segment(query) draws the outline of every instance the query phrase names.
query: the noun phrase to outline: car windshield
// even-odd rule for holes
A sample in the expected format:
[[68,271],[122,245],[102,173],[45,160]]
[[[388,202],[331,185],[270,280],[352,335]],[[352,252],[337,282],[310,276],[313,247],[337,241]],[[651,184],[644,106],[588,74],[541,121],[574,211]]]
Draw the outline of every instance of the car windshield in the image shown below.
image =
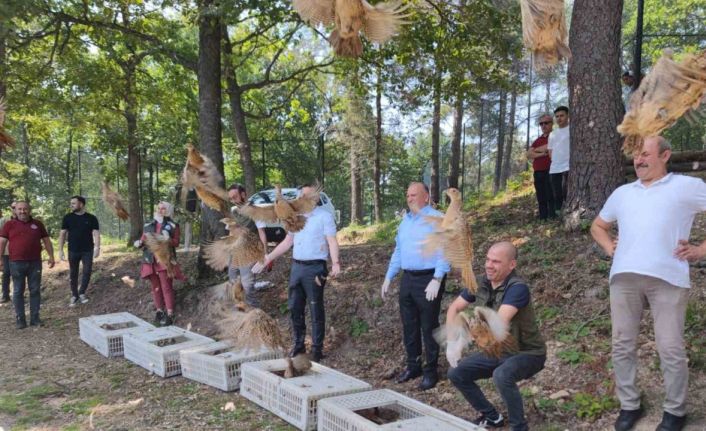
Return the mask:
[[[261,204],[270,204],[274,203],[275,199],[275,190],[265,190],[254,194],[249,198],[249,202],[256,205]],[[296,199],[298,194],[297,189],[282,189],[282,195],[287,199]]]

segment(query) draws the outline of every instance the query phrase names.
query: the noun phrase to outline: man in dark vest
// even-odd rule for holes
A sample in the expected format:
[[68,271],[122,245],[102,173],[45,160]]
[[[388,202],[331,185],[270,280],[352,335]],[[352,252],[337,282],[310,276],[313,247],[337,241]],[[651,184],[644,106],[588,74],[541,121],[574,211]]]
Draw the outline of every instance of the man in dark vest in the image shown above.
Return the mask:
[[488,250],[485,265],[485,275],[478,277],[478,290],[474,296],[464,289],[450,306],[447,313],[447,322],[452,322],[458,314],[472,304],[493,309],[509,325],[510,333],[517,342],[518,351],[505,351],[499,359],[487,356],[483,353],[473,353],[459,362],[462,348],[450,344],[447,348],[447,358],[451,366],[448,373],[449,380],[460,390],[466,399],[481,415],[473,423],[489,427],[497,428],[505,425],[505,419],[487,399],[475,382],[480,379],[493,378],[496,387],[507,407],[509,425],[513,431],[528,430],[528,424],[525,418],[522,397],[516,383],[532,376],[543,369],[546,358],[546,348],[545,343],[539,331],[530,297],[529,286],[515,273],[517,249],[510,242],[500,242],[495,244]]

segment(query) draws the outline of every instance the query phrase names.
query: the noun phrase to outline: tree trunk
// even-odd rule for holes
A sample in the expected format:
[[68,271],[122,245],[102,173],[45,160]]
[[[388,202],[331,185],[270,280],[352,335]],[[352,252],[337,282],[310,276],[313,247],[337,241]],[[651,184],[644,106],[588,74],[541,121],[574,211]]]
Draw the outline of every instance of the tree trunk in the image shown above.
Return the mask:
[[507,182],[512,172],[512,152],[515,134],[515,120],[517,96],[517,91],[514,87],[511,94],[511,104],[508,122],[509,132],[506,146],[504,150],[504,158],[501,177],[501,189],[505,191]]
[[125,92],[124,96],[125,108],[123,114],[126,120],[127,128],[127,136],[128,158],[127,166],[128,186],[128,198],[130,218],[130,228],[128,244],[132,244],[136,240],[140,238],[143,225],[143,212],[140,203],[140,189],[138,181],[139,171],[139,155],[137,138],[137,103],[135,91],[135,76],[136,66],[133,61],[128,61],[123,69],[125,74]]
[[355,148],[350,148],[350,170],[351,192],[351,205],[350,224],[360,224],[362,221],[363,212],[362,197],[362,185],[360,163],[359,156]]
[[493,194],[497,194],[500,188],[502,169],[502,165],[504,153],[506,105],[507,101],[507,94],[505,90],[502,90],[500,94],[499,107],[498,128],[497,145],[495,169],[494,173]]
[[242,96],[233,65],[231,57],[232,53],[232,47],[226,25],[223,27],[222,34],[224,42],[225,59],[224,60],[224,70],[228,96],[235,139],[238,146],[241,167],[243,171],[244,185],[248,194],[253,194],[256,190],[256,176],[254,164],[252,158],[252,149],[247,128],[245,112],[242,106]]
[[[154,168],[153,163],[150,159],[148,166],[148,186],[149,208],[149,212],[153,212],[155,208],[155,204],[154,181]],[[147,157],[144,158],[147,159]]]
[[[223,175],[223,156],[221,140],[221,87],[220,83],[221,57],[221,28],[218,17],[210,9],[214,6],[215,0],[204,0],[200,3],[199,34],[198,83],[199,93],[199,136],[201,152],[212,160],[218,171]],[[223,226],[219,221],[222,215],[218,212],[204,206],[202,212],[200,240],[201,244],[212,240],[225,233]],[[214,276],[215,272],[205,263],[201,247],[197,261],[198,278],[208,278]],[[226,185],[221,181],[221,186]]]
[[380,181],[381,179],[381,171],[380,160],[382,148],[382,110],[381,106],[382,88],[382,68],[378,67],[377,72],[376,95],[376,124],[375,143],[374,154],[373,177],[373,194],[374,216],[375,223],[382,223],[382,210],[381,187]]
[[67,196],[72,195],[73,187],[73,177],[71,174],[72,152],[73,150],[73,110],[70,117],[70,127],[68,133],[69,133],[67,145],[68,145],[65,166],[65,180],[66,192]]
[[459,183],[460,164],[461,154],[461,142],[463,123],[463,117],[464,111],[462,94],[457,94],[454,107],[454,113],[453,134],[451,142],[451,156],[449,162],[447,181],[447,186],[459,189]]
[[431,152],[431,167],[430,192],[431,202],[438,203],[440,195],[439,178],[439,153],[440,143],[441,99],[441,70],[438,66],[434,80],[433,99],[432,137]]
[[567,199],[565,203],[566,227],[577,228],[585,221],[592,220],[600,210],[611,192],[624,181],[621,150],[621,138],[615,129],[621,120],[622,108],[620,82],[617,78],[621,74],[620,61],[621,20],[623,5],[623,0],[575,0],[570,33],[570,46],[573,55],[568,68],[569,102],[571,113],[571,152]]

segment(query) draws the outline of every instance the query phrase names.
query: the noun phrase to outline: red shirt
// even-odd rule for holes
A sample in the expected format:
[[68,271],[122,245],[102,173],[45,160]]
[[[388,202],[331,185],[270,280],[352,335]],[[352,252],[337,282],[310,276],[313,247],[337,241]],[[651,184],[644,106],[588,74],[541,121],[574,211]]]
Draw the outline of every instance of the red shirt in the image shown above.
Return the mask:
[[[548,171],[550,167],[551,161],[549,156],[544,156],[533,159],[533,171]],[[548,136],[540,136],[532,143],[531,148],[537,148],[543,146],[548,145]]]
[[27,222],[23,222],[18,219],[10,220],[4,224],[0,232],[0,236],[9,240],[9,259],[12,261],[26,261],[41,260],[42,243],[42,239],[49,236],[44,226],[40,221],[30,218]]

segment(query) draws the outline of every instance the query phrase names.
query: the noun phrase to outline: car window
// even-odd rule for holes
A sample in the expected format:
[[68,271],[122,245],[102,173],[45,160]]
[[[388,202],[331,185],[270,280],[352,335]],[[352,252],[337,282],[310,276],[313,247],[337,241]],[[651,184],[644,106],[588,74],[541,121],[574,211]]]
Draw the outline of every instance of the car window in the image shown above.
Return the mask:
[[274,191],[262,191],[253,195],[249,198],[249,202],[253,204],[270,204],[274,203],[275,195]]

